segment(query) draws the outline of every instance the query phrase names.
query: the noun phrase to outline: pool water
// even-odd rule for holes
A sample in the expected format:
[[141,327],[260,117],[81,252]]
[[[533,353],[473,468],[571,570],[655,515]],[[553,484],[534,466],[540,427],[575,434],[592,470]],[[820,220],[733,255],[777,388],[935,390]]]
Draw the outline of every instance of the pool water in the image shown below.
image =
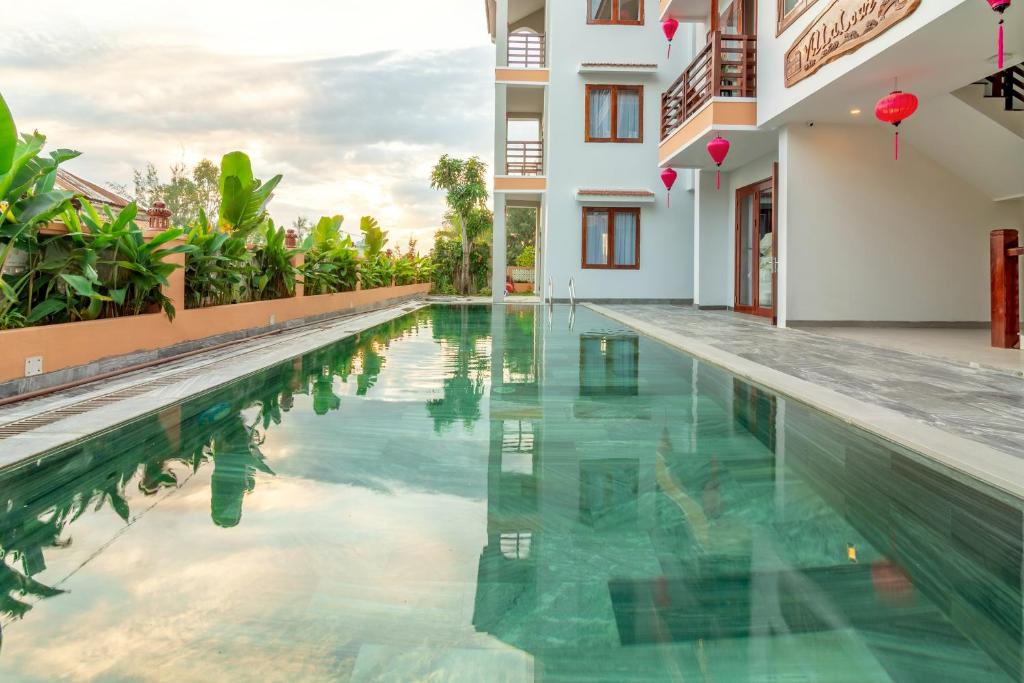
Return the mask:
[[431,306],[0,475],[1,681],[809,681],[1020,681],[1022,677],[1022,502],[1010,498],[626,329],[587,309],[510,306]]

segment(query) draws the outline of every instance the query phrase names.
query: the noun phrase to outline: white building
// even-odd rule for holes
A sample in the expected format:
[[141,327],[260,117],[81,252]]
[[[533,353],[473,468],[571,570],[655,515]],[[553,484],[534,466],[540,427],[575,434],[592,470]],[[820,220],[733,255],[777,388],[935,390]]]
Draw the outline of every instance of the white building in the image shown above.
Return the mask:
[[[767,316],[780,324],[987,325],[990,318],[990,231],[1024,228],[1024,110],[1024,38],[1024,7],[1005,10],[1006,70],[1000,73],[995,62],[997,17],[982,0],[497,0],[487,0],[488,23],[497,48],[496,82],[494,292],[500,300],[505,278],[504,210],[519,205],[538,207],[537,280],[543,292],[565,300],[571,277],[580,300],[670,300]],[[896,77],[899,89],[916,94],[921,106],[901,127],[900,160],[893,159],[893,128],[874,117],[875,102],[893,90]],[[731,142],[718,191],[707,143],[718,134]],[[668,59],[661,22],[671,16],[681,23]],[[680,171],[669,206],[659,175],[669,165]]]

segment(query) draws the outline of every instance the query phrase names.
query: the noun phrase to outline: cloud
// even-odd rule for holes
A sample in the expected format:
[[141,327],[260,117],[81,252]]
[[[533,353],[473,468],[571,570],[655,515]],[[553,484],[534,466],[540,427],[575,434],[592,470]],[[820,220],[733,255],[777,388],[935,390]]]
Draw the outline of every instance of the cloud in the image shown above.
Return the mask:
[[278,56],[231,55],[183,44],[158,44],[141,49],[121,34],[75,43],[37,33],[31,45],[8,44],[0,53],[0,82],[21,128],[45,131],[53,145],[71,147],[84,152],[69,168],[97,182],[128,183],[132,169],[151,161],[163,169],[175,162],[193,163],[204,157],[216,160],[225,152],[240,148],[252,155],[258,176],[286,175],[270,209],[279,221],[289,222],[297,216],[342,213],[351,218],[374,214],[402,241],[412,234],[427,243],[444,211],[443,195],[428,188],[429,167],[443,152],[459,156],[478,155],[491,163],[493,120],[493,47],[485,46],[413,51],[391,50],[289,61]]

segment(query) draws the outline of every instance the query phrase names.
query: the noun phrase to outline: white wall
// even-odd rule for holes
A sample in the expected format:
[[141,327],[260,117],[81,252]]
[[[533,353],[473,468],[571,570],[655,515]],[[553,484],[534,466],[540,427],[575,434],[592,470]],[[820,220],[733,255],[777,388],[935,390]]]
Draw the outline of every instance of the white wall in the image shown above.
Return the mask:
[[989,317],[988,231],[1001,227],[1021,227],[1021,209],[1018,202],[994,202],[907,143],[902,146],[900,161],[893,161],[891,131],[875,126],[791,125],[779,141],[785,146],[787,221],[780,229],[786,233],[787,307],[789,321],[987,321]]
[[[546,199],[546,273],[555,279],[555,296],[565,298],[568,278],[574,276],[579,298],[625,298],[690,299],[693,295],[693,202],[682,176],[673,192],[671,209],[667,208],[656,155],[660,134],[660,96],[692,58],[693,43],[676,38],[670,65],[666,59],[666,42],[660,28],[658,0],[646,0],[644,26],[588,26],[584,1],[548,0],[547,7],[549,43],[550,85],[548,91],[548,187]],[[582,205],[575,200],[575,191],[580,188],[617,189],[649,189],[657,192],[657,203],[642,205],[640,270],[598,270],[581,268]],[[585,143],[585,84],[642,84],[644,88],[644,144]],[[657,75],[582,75],[577,72],[581,62],[659,63]]]
[[722,307],[731,305],[730,288],[733,266],[731,252],[729,248],[732,232],[728,220],[730,202],[728,191],[715,189],[715,173],[711,171],[697,171],[695,182],[694,252],[697,256],[695,266],[694,303],[702,307]]
[[[772,0],[762,0],[758,3],[757,104],[757,125],[762,125],[792,106],[898,43],[909,35],[955,8],[968,2],[973,3],[978,0],[924,0],[913,14],[853,52],[844,55],[821,68],[818,72],[789,88],[784,84],[784,55],[799,35],[829,5],[828,0],[819,0],[780,35],[776,38],[776,3]],[[991,36],[979,35],[971,37],[979,42],[987,39],[991,45]],[[878,89],[883,91],[887,83],[880,83]],[[984,5],[978,10],[988,10]]]

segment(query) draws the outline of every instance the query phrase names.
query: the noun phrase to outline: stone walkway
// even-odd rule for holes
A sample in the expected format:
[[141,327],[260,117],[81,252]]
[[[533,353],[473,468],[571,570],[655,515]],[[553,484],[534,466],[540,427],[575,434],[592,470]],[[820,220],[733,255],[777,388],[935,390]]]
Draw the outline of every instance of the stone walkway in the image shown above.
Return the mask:
[[792,329],[778,329],[758,319],[721,311],[700,311],[691,307],[664,305],[608,305],[606,309],[679,334],[693,340],[869,404],[883,407],[918,421],[1024,459],[1024,379],[1000,371],[967,366],[950,361]]

